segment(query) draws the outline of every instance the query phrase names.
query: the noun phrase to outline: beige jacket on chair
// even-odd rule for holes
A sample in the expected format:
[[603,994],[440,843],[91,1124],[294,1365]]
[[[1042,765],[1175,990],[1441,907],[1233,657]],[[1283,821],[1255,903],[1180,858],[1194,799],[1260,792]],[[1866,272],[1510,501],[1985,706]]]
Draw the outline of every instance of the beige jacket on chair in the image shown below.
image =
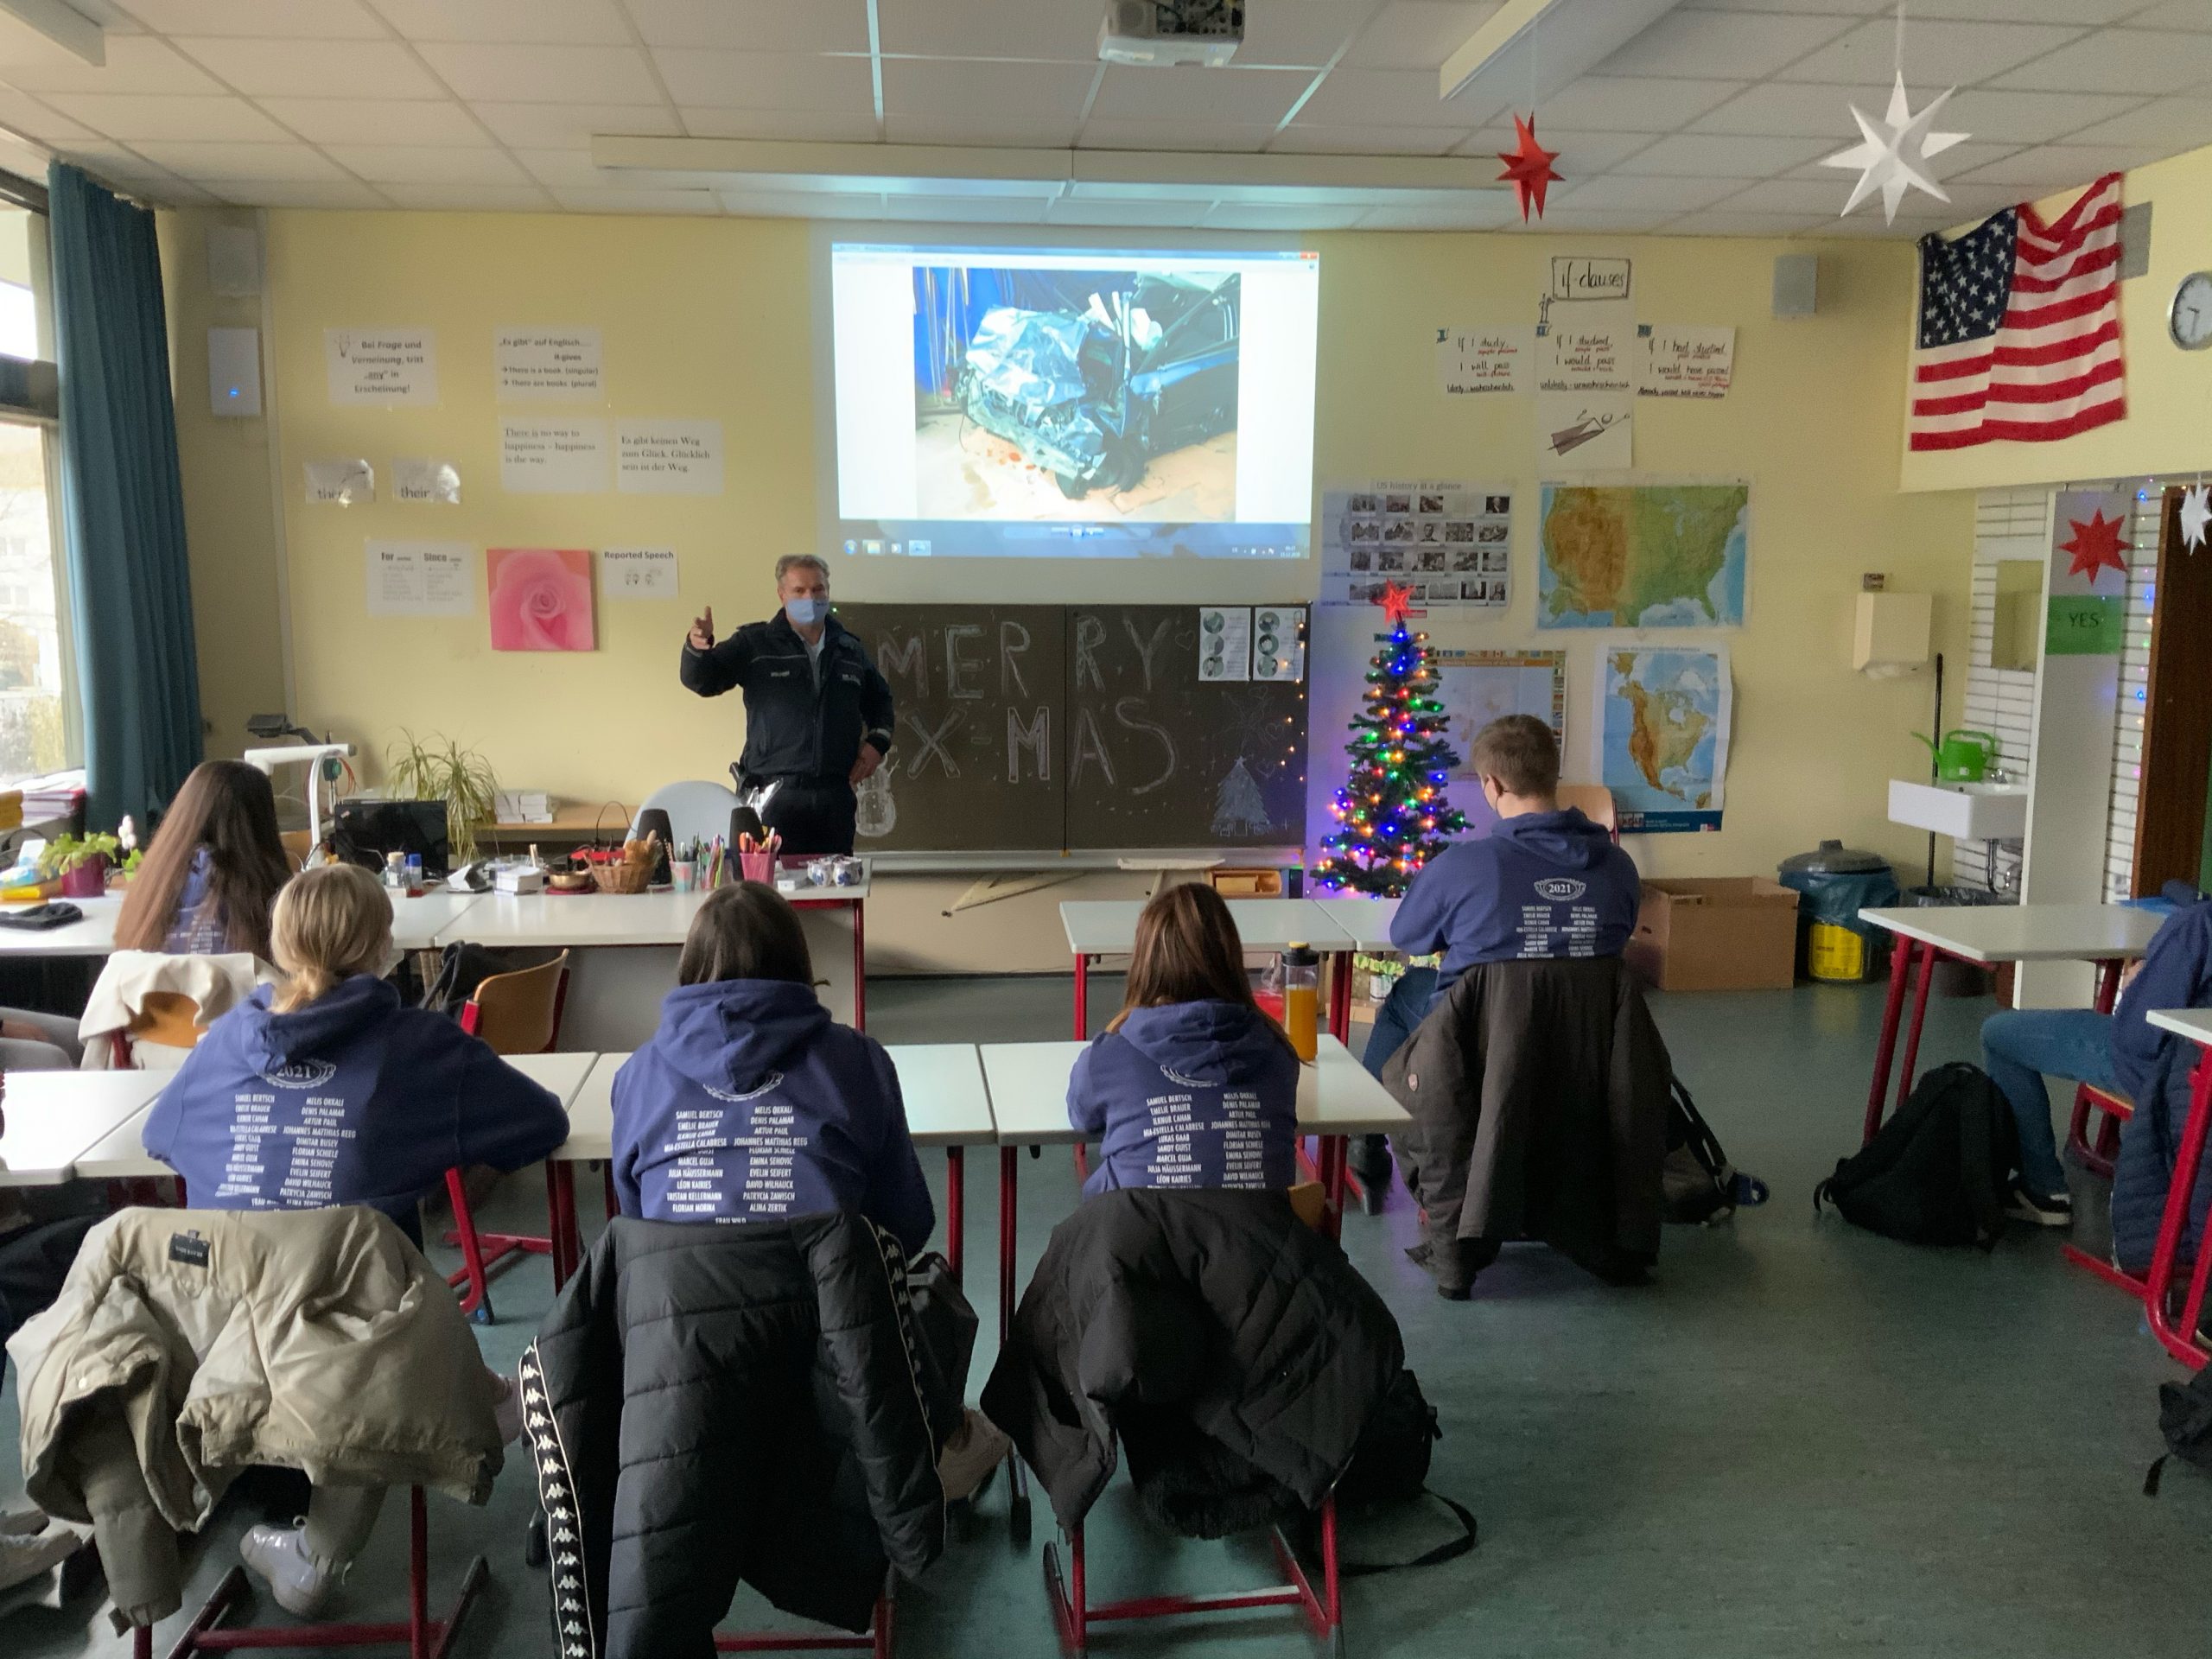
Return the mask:
[[24,1325],[7,1345],[18,1370],[25,1492],[50,1515],[96,1526],[113,1581],[118,1562],[132,1581],[115,1595],[126,1617],[159,1618],[179,1604],[173,1543],[162,1529],[197,1529],[240,1469],[260,1464],[300,1468],[317,1486],[426,1485],[472,1503],[486,1502],[503,1455],[493,1410],[495,1386],[451,1291],[388,1217],[365,1207],[259,1212],[137,1208],[118,1212],[88,1235],[56,1303]]
[[[89,996],[77,1033],[83,1046],[82,1069],[109,1069],[115,1066],[113,1037],[116,1033],[130,1033],[143,1012],[149,992],[187,997],[196,1006],[196,1022],[201,1028],[251,996],[257,985],[276,982],[276,971],[250,953],[176,954],[157,951],[118,951],[108,957]],[[135,1069],[175,1070],[190,1048],[147,1039],[131,1044]]]

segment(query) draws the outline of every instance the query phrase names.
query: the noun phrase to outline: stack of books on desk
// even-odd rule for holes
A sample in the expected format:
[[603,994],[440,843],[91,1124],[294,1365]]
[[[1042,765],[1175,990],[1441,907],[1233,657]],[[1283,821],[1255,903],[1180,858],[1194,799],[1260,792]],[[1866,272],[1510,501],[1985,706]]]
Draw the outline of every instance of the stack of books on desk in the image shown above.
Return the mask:
[[73,770],[23,780],[20,785],[22,821],[34,824],[51,824],[70,820],[81,814],[86,796],[85,778],[82,770]]
[[548,792],[541,791],[498,791],[495,797],[495,815],[498,822],[512,823],[550,823],[554,817],[554,801]]

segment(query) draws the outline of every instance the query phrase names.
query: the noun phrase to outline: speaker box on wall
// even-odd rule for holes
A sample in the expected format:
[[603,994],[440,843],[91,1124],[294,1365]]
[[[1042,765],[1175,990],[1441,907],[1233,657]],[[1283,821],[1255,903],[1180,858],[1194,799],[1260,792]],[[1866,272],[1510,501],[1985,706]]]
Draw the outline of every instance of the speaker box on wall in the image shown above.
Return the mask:
[[1773,264],[1772,315],[1778,319],[1815,315],[1817,308],[1818,255],[1808,253],[1777,257]]
[[218,225],[208,227],[206,247],[209,288],[215,296],[222,297],[253,297],[260,292],[260,258],[257,233],[253,226]]

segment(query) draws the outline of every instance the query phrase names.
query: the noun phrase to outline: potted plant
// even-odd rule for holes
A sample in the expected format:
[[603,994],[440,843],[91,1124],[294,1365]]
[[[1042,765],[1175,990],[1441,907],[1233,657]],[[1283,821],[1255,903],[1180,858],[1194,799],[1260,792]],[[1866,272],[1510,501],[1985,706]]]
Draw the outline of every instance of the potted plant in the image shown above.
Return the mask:
[[477,830],[494,821],[498,782],[490,765],[480,753],[439,733],[420,740],[412,732],[402,731],[402,741],[386,750],[387,780],[393,795],[426,800],[442,800],[446,804],[450,850],[455,864],[471,861],[477,856]]
[[111,864],[121,861],[122,844],[116,836],[95,832],[83,836],[64,834],[50,840],[40,861],[41,874],[48,879],[59,878],[61,895],[69,898],[100,897],[105,891],[107,873]]

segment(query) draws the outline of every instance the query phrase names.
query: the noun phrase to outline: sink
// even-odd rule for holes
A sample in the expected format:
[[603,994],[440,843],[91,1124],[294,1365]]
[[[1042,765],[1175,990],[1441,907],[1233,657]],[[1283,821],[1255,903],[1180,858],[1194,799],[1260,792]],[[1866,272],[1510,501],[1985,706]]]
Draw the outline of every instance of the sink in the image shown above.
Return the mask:
[[2024,839],[2025,833],[2028,793],[2025,785],[1999,783],[1930,783],[1892,779],[1889,785],[1888,818],[1892,822],[1967,841]]

